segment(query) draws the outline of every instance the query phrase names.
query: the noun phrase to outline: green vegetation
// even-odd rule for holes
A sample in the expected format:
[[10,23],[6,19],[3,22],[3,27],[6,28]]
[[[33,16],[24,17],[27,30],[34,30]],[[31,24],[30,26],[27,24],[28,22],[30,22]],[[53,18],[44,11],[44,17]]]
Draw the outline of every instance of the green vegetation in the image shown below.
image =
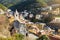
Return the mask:
[[6,10],[8,8],[6,7],[2,4],[0,4],[0,8],[3,10]]
[[42,35],[41,37],[36,40],[50,40],[46,35]]
[[37,0],[37,2],[39,2],[41,6],[47,6],[47,2],[46,4],[45,0]]
[[[25,2],[24,0],[1,0],[0,3],[4,5],[9,8],[10,7],[20,3]],[[41,6],[43,5],[44,7],[47,3],[46,4],[45,0],[26,0],[27,2],[30,1],[30,2],[34,1],[39,2]]]
[[7,7],[13,6],[14,5],[20,2],[22,0],[0,0],[0,3],[6,6]]
[[[0,3],[4,5],[9,8],[10,7],[19,3],[24,2],[24,0],[0,0]],[[47,4],[59,3],[60,3],[60,0],[25,0],[28,1],[34,1],[39,2],[41,6],[47,6]]]
[[8,8],[14,5],[12,4],[7,4],[6,7]]
[[22,34],[15,34],[15,35],[11,37],[5,38],[0,37],[0,40],[23,40],[23,38],[24,38]]
[[15,40],[21,40],[25,37],[21,34],[16,34],[12,37],[15,37]]

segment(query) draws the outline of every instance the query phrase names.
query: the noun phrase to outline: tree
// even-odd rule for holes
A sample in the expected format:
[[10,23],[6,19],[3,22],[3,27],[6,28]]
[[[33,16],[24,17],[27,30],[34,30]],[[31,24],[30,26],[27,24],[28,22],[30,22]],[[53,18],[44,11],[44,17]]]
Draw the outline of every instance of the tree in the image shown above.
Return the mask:
[[40,3],[41,6],[47,6],[47,2],[46,4],[45,0],[35,0]]
[[51,40],[47,37],[49,36],[43,35],[36,40]]
[[0,3],[4,5],[9,8],[10,7],[19,3],[20,2],[22,1],[20,0],[0,0]]
[[0,36],[0,40],[23,40],[24,38],[25,37],[21,34],[16,34],[13,36],[5,38],[1,37]]
[[15,39],[16,40],[23,40],[24,36],[21,34],[16,34],[14,35]]

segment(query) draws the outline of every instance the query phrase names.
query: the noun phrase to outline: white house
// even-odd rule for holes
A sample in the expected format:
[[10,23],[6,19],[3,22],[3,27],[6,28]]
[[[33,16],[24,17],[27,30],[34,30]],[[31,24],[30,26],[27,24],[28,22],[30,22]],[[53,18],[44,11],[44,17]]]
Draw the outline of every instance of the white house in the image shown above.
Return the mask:
[[36,17],[36,19],[41,20],[42,15],[37,14]]
[[29,17],[31,18],[35,15],[32,14],[30,14]]

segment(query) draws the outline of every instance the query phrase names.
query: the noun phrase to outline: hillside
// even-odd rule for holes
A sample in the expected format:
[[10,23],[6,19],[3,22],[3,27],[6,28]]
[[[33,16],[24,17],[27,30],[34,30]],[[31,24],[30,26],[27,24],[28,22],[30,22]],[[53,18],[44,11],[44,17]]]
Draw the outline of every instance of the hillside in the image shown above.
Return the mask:
[[0,37],[9,37],[10,35],[9,30],[8,32],[9,25],[8,21],[5,15],[0,15]]
[[0,3],[6,6],[7,7],[13,6],[14,5],[20,2],[25,1],[23,0],[0,0]]
[[8,8],[6,7],[2,4],[0,4],[0,9],[5,10]]

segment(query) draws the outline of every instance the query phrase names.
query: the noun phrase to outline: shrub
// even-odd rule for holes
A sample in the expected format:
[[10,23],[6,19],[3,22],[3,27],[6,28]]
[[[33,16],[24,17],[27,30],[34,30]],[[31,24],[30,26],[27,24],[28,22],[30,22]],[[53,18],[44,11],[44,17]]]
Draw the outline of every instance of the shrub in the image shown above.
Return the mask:
[[15,35],[11,37],[5,38],[0,37],[0,40],[21,40],[25,37],[21,34],[15,34]]
[[43,35],[36,40],[51,40],[45,35]]
[[21,34],[16,34],[14,35],[15,39],[16,40],[21,40],[25,37]]

